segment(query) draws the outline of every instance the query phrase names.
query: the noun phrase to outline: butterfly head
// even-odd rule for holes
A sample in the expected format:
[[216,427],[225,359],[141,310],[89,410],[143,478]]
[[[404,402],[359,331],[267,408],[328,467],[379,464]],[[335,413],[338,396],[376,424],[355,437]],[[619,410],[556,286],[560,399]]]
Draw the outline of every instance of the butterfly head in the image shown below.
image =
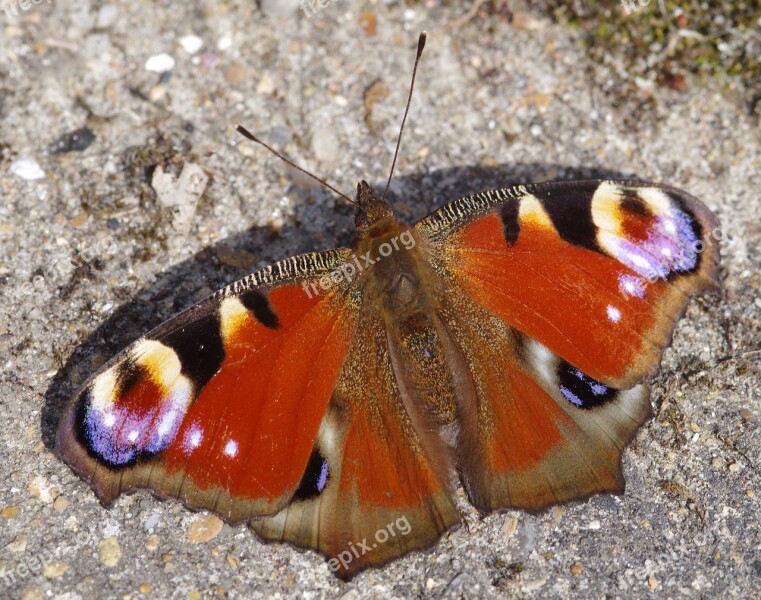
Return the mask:
[[355,223],[361,235],[366,237],[374,235],[379,228],[382,229],[394,219],[391,207],[386,201],[376,197],[368,183],[363,180],[358,184],[356,198],[357,211],[355,219]]

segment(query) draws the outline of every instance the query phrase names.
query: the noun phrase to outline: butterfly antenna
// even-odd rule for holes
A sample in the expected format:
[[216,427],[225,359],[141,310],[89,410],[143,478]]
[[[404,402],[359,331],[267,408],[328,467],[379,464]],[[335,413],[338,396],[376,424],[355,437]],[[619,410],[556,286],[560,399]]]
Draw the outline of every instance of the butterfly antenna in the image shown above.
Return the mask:
[[395,152],[388,180],[382,196],[381,201],[385,200],[392,178],[398,155],[403,132],[411,101],[419,61],[426,43],[427,34],[424,30],[419,37],[416,57],[413,70],[408,99],[398,137]]
[[262,146],[279,158],[294,168],[312,178],[344,199],[353,204],[357,204],[355,201],[332,186],[323,179],[319,177],[299,166],[279,152],[255,136],[249,131],[239,124],[236,128],[238,132],[248,139]]

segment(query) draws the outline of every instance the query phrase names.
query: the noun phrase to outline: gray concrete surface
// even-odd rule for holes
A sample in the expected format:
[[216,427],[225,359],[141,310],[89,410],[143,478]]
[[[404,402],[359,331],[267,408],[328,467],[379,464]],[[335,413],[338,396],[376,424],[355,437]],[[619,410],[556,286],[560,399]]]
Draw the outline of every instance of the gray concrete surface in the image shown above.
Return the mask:
[[[761,461],[760,327],[761,146],[759,124],[734,80],[693,81],[681,92],[639,78],[619,87],[627,77],[612,48],[609,65],[592,64],[573,30],[531,12],[511,21],[494,14],[462,20],[471,4],[334,1],[310,18],[269,1],[266,16],[252,1],[16,3],[17,17],[0,11],[0,527],[0,598],[405,598],[409,597],[622,598],[749,598],[761,594]],[[657,417],[643,428],[625,455],[626,494],[568,504],[537,515],[516,511],[468,519],[467,526],[444,537],[430,552],[414,554],[344,583],[334,578],[320,555],[262,543],[246,528],[217,527],[214,520],[143,492],[121,498],[110,511],[102,508],[88,486],[50,452],[52,428],[67,396],[92,370],[142,332],[247,271],[294,253],[346,244],[352,236],[352,209],[236,136],[233,127],[241,122],[348,193],[361,177],[382,185],[390,165],[418,32],[424,28],[429,36],[393,188],[396,212],[411,222],[458,195],[517,181],[605,175],[631,176],[676,184],[706,201],[723,224],[722,293],[692,302],[652,384]],[[199,199],[190,177],[174,196],[152,178],[157,168],[177,178],[186,164],[198,166],[210,178]],[[93,135],[85,134],[59,138],[85,126]]]

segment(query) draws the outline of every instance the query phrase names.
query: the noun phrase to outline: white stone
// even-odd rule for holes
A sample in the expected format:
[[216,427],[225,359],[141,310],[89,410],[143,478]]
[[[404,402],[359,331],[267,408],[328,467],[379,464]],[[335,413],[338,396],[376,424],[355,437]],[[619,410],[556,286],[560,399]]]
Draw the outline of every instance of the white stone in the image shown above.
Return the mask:
[[332,164],[336,162],[340,155],[340,143],[336,135],[334,128],[329,126],[317,126],[313,133],[311,143],[312,150],[315,156],[322,162],[328,164]]
[[20,178],[26,180],[35,180],[44,179],[46,176],[45,172],[35,160],[31,158],[21,158],[12,163],[10,167],[10,172]]
[[173,70],[175,64],[175,59],[170,55],[166,53],[162,53],[152,56],[145,62],[145,69],[152,72],[162,73]]
[[199,37],[195,35],[191,34],[192,35],[187,35],[180,38],[179,42],[184,51],[189,54],[192,55],[196,54],[203,46],[203,40]]
[[226,34],[220,38],[217,43],[217,48],[221,51],[225,51],[231,48],[233,44],[233,38],[228,34]]

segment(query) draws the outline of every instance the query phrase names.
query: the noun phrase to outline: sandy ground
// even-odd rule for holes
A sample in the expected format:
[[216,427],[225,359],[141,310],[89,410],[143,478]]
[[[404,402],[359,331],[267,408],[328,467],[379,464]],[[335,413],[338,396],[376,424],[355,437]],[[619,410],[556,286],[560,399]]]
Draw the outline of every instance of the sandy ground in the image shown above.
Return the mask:
[[[0,12],[0,449],[0,598],[231,598],[288,597],[748,598],[761,592],[761,462],[760,327],[761,145],[757,118],[750,115],[741,89],[725,80],[690,81],[684,92],[638,80],[624,92],[614,59],[606,66],[591,63],[571,29],[529,13],[511,21],[497,15],[458,22],[470,6],[334,1],[309,19],[280,3],[266,2],[267,16],[251,1],[21,3],[16,18]],[[349,243],[352,235],[352,208],[302,178],[262,150],[241,142],[233,127],[240,122],[349,193],[362,177],[379,186],[388,173],[418,32],[427,28],[429,36],[392,192],[397,214],[411,222],[458,195],[519,181],[615,175],[669,182],[702,198],[722,219],[722,293],[691,302],[652,386],[656,414],[625,453],[626,494],[573,503],[535,515],[517,511],[481,517],[472,511],[465,527],[444,537],[430,552],[414,554],[344,584],[330,573],[322,556],[284,546],[263,544],[245,527],[233,528],[142,492],[119,499],[110,511],[101,507],[91,489],[51,453],[52,432],[61,408],[76,385],[127,342],[226,283],[286,255]],[[172,186],[153,178],[158,170],[176,178],[186,167],[185,177]]]

